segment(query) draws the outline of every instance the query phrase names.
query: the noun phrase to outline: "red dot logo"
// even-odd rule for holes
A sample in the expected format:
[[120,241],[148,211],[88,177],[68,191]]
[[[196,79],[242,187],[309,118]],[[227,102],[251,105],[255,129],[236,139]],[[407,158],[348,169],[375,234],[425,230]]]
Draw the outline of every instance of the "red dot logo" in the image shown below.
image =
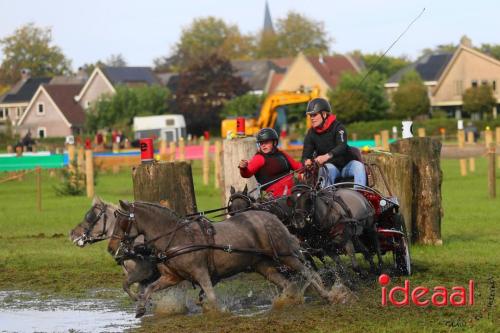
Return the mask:
[[381,274],[383,275],[380,275],[378,280],[380,285],[383,286],[388,285],[390,281],[390,277],[386,274]]

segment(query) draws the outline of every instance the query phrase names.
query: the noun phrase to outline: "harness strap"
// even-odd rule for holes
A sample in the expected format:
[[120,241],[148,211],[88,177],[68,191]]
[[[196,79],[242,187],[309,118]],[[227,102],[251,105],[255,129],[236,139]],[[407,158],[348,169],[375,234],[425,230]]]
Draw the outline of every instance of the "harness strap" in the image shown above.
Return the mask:
[[[206,244],[211,247],[214,246],[214,236],[216,232],[214,226],[207,219],[203,217],[199,217],[196,221],[199,226],[202,233],[205,239]],[[213,249],[211,249],[207,259],[209,271],[211,275],[218,279],[218,275],[215,264],[214,257],[214,253]]]

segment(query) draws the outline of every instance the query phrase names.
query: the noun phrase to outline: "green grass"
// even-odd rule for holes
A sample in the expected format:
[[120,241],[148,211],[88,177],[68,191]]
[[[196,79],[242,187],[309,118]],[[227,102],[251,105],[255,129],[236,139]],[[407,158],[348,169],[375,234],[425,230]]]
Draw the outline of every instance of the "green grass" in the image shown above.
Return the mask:
[[[472,307],[454,308],[418,307],[397,308],[380,306],[380,288],[375,282],[362,287],[358,292],[361,300],[351,305],[326,305],[319,301],[249,318],[225,316],[208,321],[204,316],[150,317],[145,319],[139,331],[156,332],[174,331],[179,332],[206,331],[229,332],[281,331],[294,332],[330,332],[334,330],[349,332],[398,332],[402,331],[421,332],[476,331],[481,332],[498,331],[500,314],[498,306],[498,291],[492,307],[487,304],[492,296],[492,277],[498,288],[500,273],[500,177],[496,177],[499,198],[488,199],[486,159],[481,158],[476,161],[476,172],[465,177],[460,177],[458,160],[441,160],[444,177],[442,189],[444,217],[442,223],[443,246],[412,246],[414,274],[410,279],[412,286],[466,286],[470,278],[476,282],[476,304]],[[0,290],[20,289],[41,291],[47,294],[61,294],[75,297],[84,296],[90,288],[121,288],[121,270],[105,251],[105,244],[98,244],[82,249],[73,246],[67,236],[69,230],[80,221],[90,205],[90,199],[83,197],[56,197],[52,189],[57,180],[43,173],[43,210],[40,214],[36,209],[34,177],[30,175],[23,180],[0,184]],[[130,171],[117,174],[100,174],[96,192],[107,201],[115,202],[119,199],[132,199],[132,187]],[[211,187],[201,185],[200,168],[196,162],[193,172],[199,210],[221,206],[219,192]],[[394,278],[392,286],[402,284],[404,278]]]

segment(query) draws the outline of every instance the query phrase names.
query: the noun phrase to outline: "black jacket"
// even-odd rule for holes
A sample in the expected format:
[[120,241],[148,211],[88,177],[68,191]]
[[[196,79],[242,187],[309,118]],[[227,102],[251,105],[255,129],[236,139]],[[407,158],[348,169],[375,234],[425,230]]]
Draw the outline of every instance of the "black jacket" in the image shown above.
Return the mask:
[[342,123],[337,120],[335,120],[329,128],[323,133],[319,134],[310,128],[305,137],[302,158],[303,162],[308,159],[313,159],[313,157],[329,153],[333,157],[326,163],[333,163],[340,171],[349,161],[358,159],[351,151],[347,143],[347,133],[345,128]]

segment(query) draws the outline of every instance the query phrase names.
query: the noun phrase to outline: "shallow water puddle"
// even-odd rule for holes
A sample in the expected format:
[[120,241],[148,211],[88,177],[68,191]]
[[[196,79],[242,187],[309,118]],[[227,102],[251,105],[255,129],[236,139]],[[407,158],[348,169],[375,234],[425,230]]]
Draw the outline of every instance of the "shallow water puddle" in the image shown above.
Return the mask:
[[34,293],[11,291],[1,291],[0,296],[0,332],[121,332],[125,329],[137,327],[141,321],[134,318],[134,312],[133,307],[119,306],[116,301],[97,299],[93,300],[77,299],[50,299],[44,300]]

